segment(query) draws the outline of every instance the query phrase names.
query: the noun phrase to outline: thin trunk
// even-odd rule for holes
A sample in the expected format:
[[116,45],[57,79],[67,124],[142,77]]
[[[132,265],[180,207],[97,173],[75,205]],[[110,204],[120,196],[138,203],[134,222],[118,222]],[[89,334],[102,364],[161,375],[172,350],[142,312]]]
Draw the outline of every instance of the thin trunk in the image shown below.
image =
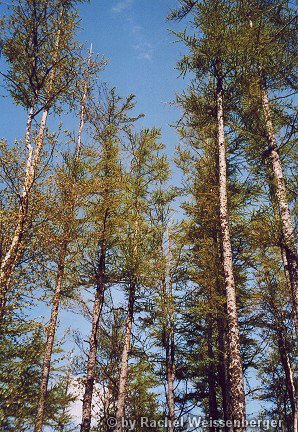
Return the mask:
[[169,423],[168,430],[169,432],[173,432],[175,428],[175,406],[174,391],[175,373],[174,350],[173,342],[171,336],[167,342],[166,351],[166,360],[167,382],[168,386],[167,391],[167,401],[169,413],[168,415],[169,419]]
[[104,298],[104,284],[101,280],[97,286],[95,299],[93,307],[92,318],[92,325],[91,334],[89,342],[89,351],[87,365],[87,373],[84,393],[83,400],[82,415],[81,432],[89,432],[91,427],[92,409],[92,401],[94,385],[96,373],[96,361],[98,346],[98,340],[99,326],[101,314]]
[[[230,401],[229,373],[228,369],[229,357],[228,353],[227,332],[226,313],[226,309],[221,302],[218,305],[218,309],[216,318],[217,332],[218,362],[218,381],[221,389],[223,418],[225,423],[231,418]],[[218,241],[219,233],[217,223],[213,230],[213,246],[215,257],[216,289],[216,296],[220,299],[225,298],[225,291],[224,291],[220,281],[221,268],[220,261],[220,253]],[[229,429],[226,425],[224,430],[228,431]]]
[[83,432],[90,432],[92,415],[92,402],[94,386],[96,374],[96,362],[98,347],[98,342],[100,319],[104,301],[105,287],[106,246],[106,223],[108,214],[108,210],[106,210],[104,220],[104,226],[102,235],[100,256],[99,261],[97,279],[97,283],[92,315],[92,325],[89,343],[89,349],[87,365],[87,372],[83,399],[82,414],[82,421],[80,431]]
[[293,431],[297,432],[298,407],[296,394],[296,390],[292,367],[289,356],[289,351],[286,336],[287,332],[285,327],[283,323],[283,317],[279,313],[278,305],[276,303],[276,296],[274,288],[270,282],[270,276],[271,275],[267,274],[267,284],[269,289],[271,311],[274,317],[274,330],[276,334],[277,338],[277,343],[281,364],[283,368],[285,376],[286,387],[287,393],[290,403],[292,412],[293,424]]
[[275,136],[267,88],[266,88],[265,81],[261,86],[261,90],[262,104],[266,127],[268,143],[269,158],[271,163],[274,183],[275,198],[278,205],[281,224],[283,246],[286,256],[287,267],[285,270],[289,274],[292,298],[292,304],[296,333],[298,336],[298,257],[295,236],[288,203],[285,181],[283,174],[282,165]]
[[219,190],[220,212],[221,244],[225,282],[227,310],[228,333],[230,362],[229,366],[230,380],[232,420],[237,423],[233,431],[243,431],[242,422],[246,418],[244,385],[241,354],[240,349],[240,341],[236,300],[236,294],[232,258],[232,251],[228,213],[227,184],[227,171],[226,150],[224,129],[223,98],[220,79],[217,94],[217,110],[218,132],[219,170]]
[[[19,257],[21,243],[23,238],[29,210],[29,203],[37,173],[40,157],[44,142],[44,135],[50,106],[45,103],[41,118],[39,130],[36,140],[36,144],[35,149],[32,145],[31,140],[31,133],[32,123],[34,116],[34,105],[30,109],[26,128],[25,139],[25,143],[28,151],[25,176],[18,214],[18,219],[17,223],[10,246],[1,264],[0,275],[0,328],[1,328],[5,314],[6,299],[15,267],[17,264]],[[58,57],[61,35],[61,26],[64,9],[62,4],[60,11],[58,22],[58,28],[52,65],[56,63]],[[55,69],[53,69],[49,78],[49,94],[48,101],[52,96],[50,96],[55,78]]]
[[128,310],[125,327],[125,334],[121,360],[120,373],[119,385],[117,402],[116,419],[116,432],[123,432],[123,422],[125,415],[125,405],[127,389],[128,367],[129,355],[131,344],[131,337],[133,320],[134,312],[135,294],[136,288],[136,282],[134,279],[130,282],[129,291]]
[[167,315],[165,332],[166,352],[166,362],[167,384],[167,400],[169,415],[169,424],[168,431],[173,432],[175,428],[174,425],[176,417],[175,416],[175,403],[174,386],[176,373],[175,360],[175,345],[174,322],[174,308],[173,291],[171,271],[171,255],[170,232],[169,228],[167,228],[167,242],[168,246],[167,255],[165,258],[165,264],[167,277],[164,281],[164,292],[166,307],[166,317]]
[[[219,418],[218,414],[218,410],[216,392],[216,375],[215,360],[213,348],[213,323],[212,314],[209,313],[207,319],[208,326],[207,331],[208,360],[208,395],[209,413],[209,417],[214,420],[216,420]],[[215,427],[211,425],[210,430],[211,432],[215,432]]]
[[284,370],[286,382],[286,386],[288,395],[290,402],[292,412],[293,424],[293,432],[297,432],[298,407],[296,396],[296,392],[294,380],[293,373],[283,334],[282,330],[279,327],[277,330],[278,345],[281,362]]
[[33,107],[29,113],[26,130],[26,146],[28,150],[27,157],[27,162],[23,189],[21,197],[21,201],[18,212],[18,218],[17,223],[10,246],[1,264],[0,277],[0,287],[1,291],[0,306],[1,310],[0,317],[0,326],[2,325],[5,314],[5,310],[7,294],[17,261],[18,261],[20,249],[23,238],[29,210],[29,202],[33,186],[35,181],[37,168],[42,148],[48,114],[48,110],[44,110],[42,116],[39,130],[36,141],[36,148],[34,149],[30,141],[30,132],[34,115],[33,114]]
[[40,387],[40,393],[35,423],[34,432],[40,432],[42,431],[45,413],[45,406],[48,384],[51,365],[51,359],[53,348],[59,308],[62,284],[64,276],[65,260],[66,255],[68,246],[67,241],[63,241],[61,253],[58,265],[58,269],[56,286],[55,293],[53,300],[50,321],[49,327],[48,328],[46,344],[44,354],[42,370],[42,375]]
[[[218,352],[219,350],[218,359],[218,376],[219,384],[221,389],[223,418],[225,422],[231,418],[230,399],[230,395],[231,393],[229,384],[228,361],[228,356],[227,351],[228,347],[227,340],[227,335],[225,330],[226,326],[225,320],[221,318],[217,318],[218,340]],[[226,426],[225,429],[227,431],[230,429]]]

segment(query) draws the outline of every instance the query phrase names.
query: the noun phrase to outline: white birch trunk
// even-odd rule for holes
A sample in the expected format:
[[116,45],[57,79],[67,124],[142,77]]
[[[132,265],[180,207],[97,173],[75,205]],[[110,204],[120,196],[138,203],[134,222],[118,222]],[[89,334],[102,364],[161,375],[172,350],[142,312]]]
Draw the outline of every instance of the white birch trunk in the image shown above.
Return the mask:
[[229,368],[230,378],[231,404],[232,420],[240,422],[240,427],[234,427],[234,431],[243,431],[242,422],[246,418],[244,385],[240,347],[240,343],[237,308],[236,301],[236,291],[233,271],[232,250],[230,235],[227,190],[227,172],[226,149],[224,127],[224,118],[222,89],[220,88],[217,93],[217,110],[218,132],[219,170],[219,185],[220,217],[221,241],[223,265],[225,281],[227,308],[228,336],[230,360]]
[[282,164],[278,150],[277,142],[275,137],[268,94],[265,84],[264,83],[261,87],[262,104],[266,127],[268,142],[269,157],[272,169],[274,181],[274,188],[276,201],[278,205],[281,224],[283,247],[286,255],[286,259],[283,264],[287,263],[287,268],[284,269],[289,275],[291,288],[294,323],[297,336],[298,334],[298,257],[295,236],[288,203],[285,180],[283,175]]

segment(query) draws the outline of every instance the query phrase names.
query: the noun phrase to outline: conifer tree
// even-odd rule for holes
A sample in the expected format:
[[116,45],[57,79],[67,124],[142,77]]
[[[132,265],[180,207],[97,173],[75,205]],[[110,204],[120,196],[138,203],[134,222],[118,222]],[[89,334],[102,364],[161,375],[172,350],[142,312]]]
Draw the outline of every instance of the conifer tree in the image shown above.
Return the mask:
[[[298,269],[297,238],[294,228],[289,203],[289,190],[287,190],[287,165],[283,166],[284,155],[289,151],[289,145],[295,134],[295,114],[291,113],[292,102],[290,96],[297,87],[295,44],[297,37],[297,21],[296,13],[290,2],[255,1],[253,2],[244,2],[239,10],[239,17],[242,22],[242,31],[246,34],[243,56],[244,73],[242,90],[244,95],[243,100],[243,113],[249,140],[253,142],[257,136],[258,144],[253,146],[263,163],[268,164],[271,172],[266,177],[272,192],[272,205],[277,204],[281,234],[281,245],[285,270],[289,276],[292,293],[292,304],[296,334],[298,327]],[[255,159],[252,153],[249,158]],[[263,146],[259,144],[260,138]]]
[[87,220],[91,224],[92,230],[89,235],[86,249],[82,248],[83,262],[89,248],[89,267],[91,271],[86,274],[84,283],[91,283],[96,288],[92,314],[92,327],[89,342],[86,379],[84,392],[81,431],[86,432],[90,431],[92,411],[92,398],[94,385],[96,377],[96,360],[99,340],[100,321],[104,300],[105,293],[113,277],[107,269],[108,261],[108,255],[115,246],[118,230],[121,225],[121,212],[123,188],[123,175],[120,160],[120,138],[123,131],[137,119],[129,116],[134,106],[134,95],[130,96],[124,100],[116,94],[113,88],[110,92],[104,91],[102,100],[100,105],[94,107],[94,111],[90,115],[89,119],[94,129],[94,139],[95,145],[91,148],[90,179],[90,196],[89,206],[86,210]]
[[[14,219],[15,228],[10,243],[7,247],[1,263],[0,283],[1,287],[1,322],[5,314],[6,297],[14,270],[18,262],[21,247],[27,222],[31,196],[40,164],[40,159],[43,148],[47,120],[50,109],[56,106],[58,101],[65,97],[74,78],[77,63],[76,56],[72,53],[77,49],[73,40],[76,26],[76,16],[73,12],[73,2],[62,2],[54,0],[50,2],[42,0],[21,2],[17,0],[12,3],[12,12],[9,18],[8,25],[9,32],[3,43],[3,52],[8,62],[9,70],[4,76],[10,93],[16,104],[25,108],[28,112],[28,116],[24,141],[27,152],[26,167],[20,193],[20,204],[19,209]],[[32,133],[32,125],[39,113],[42,113],[38,131],[33,137]]]
[[122,432],[125,415],[128,373],[128,366],[131,344],[131,338],[137,292],[141,286],[146,286],[146,274],[143,267],[150,262],[150,251],[155,249],[150,242],[150,226],[148,222],[148,207],[150,200],[150,188],[166,179],[168,175],[168,169],[165,157],[158,153],[163,149],[163,145],[158,142],[160,131],[156,129],[151,130],[143,130],[138,134],[129,134],[129,141],[127,147],[127,151],[131,162],[128,168],[127,185],[125,199],[126,225],[122,233],[120,248],[123,262],[122,267],[125,283],[128,291],[127,314],[125,326],[125,332],[121,357],[116,416],[116,432]]
[[183,74],[189,70],[195,73],[196,77],[188,95],[183,95],[181,103],[192,124],[201,128],[202,139],[217,137],[219,213],[221,254],[225,281],[225,288],[227,308],[228,342],[230,385],[231,411],[232,420],[237,423],[233,430],[243,430],[242,423],[245,418],[245,399],[244,386],[236,297],[236,291],[229,218],[227,171],[227,142],[225,134],[225,120],[228,116],[231,107],[233,94],[232,88],[239,47],[239,35],[236,24],[237,19],[233,3],[214,0],[195,4],[192,10],[194,16],[192,22],[197,31],[196,35],[188,36],[185,31],[178,35],[189,49],[189,54],[185,55],[179,64]]
[[92,52],[90,48],[89,56],[84,69],[81,85],[78,86],[80,110],[79,115],[79,125],[74,156],[71,156],[65,167],[58,169],[57,178],[58,195],[61,199],[61,204],[57,205],[58,213],[63,215],[61,236],[58,240],[59,244],[57,254],[57,270],[54,294],[51,311],[51,315],[47,333],[47,338],[44,353],[42,377],[40,387],[40,395],[35,424],[35,432],[41,432],[42,428],[45,409],[46,397],[51,365],[51,357],[53,349],[58,315],[64,279],[65,268],[70,246],[74,239],[78,230],[75,221],[76,208],[78,204],[79,187],[78,182],[80,175],[80,156],[82,149],[82,137],[86,114],[86,100],[90,90],[92,78],[97,71],[98,67],[97,63],[92,60]]

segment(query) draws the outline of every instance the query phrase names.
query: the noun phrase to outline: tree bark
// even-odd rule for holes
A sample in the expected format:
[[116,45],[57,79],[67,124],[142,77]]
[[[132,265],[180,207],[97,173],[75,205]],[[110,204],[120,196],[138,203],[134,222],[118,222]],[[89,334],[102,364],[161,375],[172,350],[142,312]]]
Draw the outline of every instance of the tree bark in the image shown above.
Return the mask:
[[284,338],[283,333],[279,327],[277,333],[278,345],[281,362],[284,370],[286,382],[286,386],[288,395],[290,402],[292,412],[293,422],[293,432],[297,432],[298,406],[296,396],[296,392],[294,380],[293,373],[290,361],[285,342]]
[[[87,365],[87,372],[83,399],[82,416],[82,421],[80,431],[83,432],[90,432],[92,415],[92,401],[96,372],[96,360],[98,348],[98,342],[99,328],[101,313],[104,301],[105,285],[105,265],[106,255],[105,232],[105,224],[104,226],[103,238],[101,244],[101,250],[98,269],[96,291],[92,316],[92,326],[89,344],[89,349]],[[106,220],[107,213],[105,217]]]
[[[215,358],[213,348],[213,321],[211,313],[208,313],[207,318],[207,335],[208,357],[208,393],[209,415],[210,419],[215,420],[219,419],[218,413],[216,385],[216,377]],[[215,432],[216,428],[213,426],[211,426],[210,429],[211,432]]]
[[[164,298],[166,318],[165,326],[166,362],[167,386],[167,394],[168,416],[169,421],[168,432],[174,432],[175,427],[174,425],[176,417],[175,414],[175,401],[174,388],[176,372],[175,361],[175,345],[174,322],[174,310],[173,291],[171,269],[171,253],[170,230],[171,229],[167,228],[167,254],[164,258],[165,264],[165,277],[163,283]],[[162,251],[162,255],[164,255],[163,250],[163,244],[161,244]]]
[[234,427],[234,431],[243,431],[242,423],[246,418],[244,386],[241,354],[240,349],[240,341],[236,300],[236,293],[233,269],[231,240],[229,223],[227,189],[227,170],[226,151],[224,127],[223,94],[220,80],[219,79],[217,93],[217,111],[218,133],[219,171],[219,190],[220,212],[221,245],[225,282],[225,286],[227,306],[228,339],[229,345],[229,356],[230,360],[229,364],[232,420],[238,424]]
[[269,99],[268,93],[265,82],[264,80],[261,86],[262,105],[265,121],[268,143],[269,159],[271,164],[274,184],[275,198],[278,205],[280,218],[283,244],[281,246],[285,249],[287,268],[284,269],[289,274],[291,289],[293,314],[296,333],[298,336],[298,256],[295,237],[287,196],[286,186],[282,168],[282,164],[278,150],[277,142],[275,137]]
[[43,146],[43,142],[48,114],[48,110],[46,108],[42,114],[39,130],[36,140],[36,147],[34,148],[31,142],[30,135],[34,113],[31,107],[27,121],[26,134],[27,160],[25,176],[19,209],[17,223],[10,246],[1,264],[0,275],[0,287],[1,291],[0,304],[0,326],[1,328],[5,315],[5,311],[7,295],[15,267],[17,264],[21,244],[23,239],[25,227],[27,221],[29,206],[29,201],[31,196],[32,188],[34,184],[41,151]]
[[116,432],[123,432],[123,422],[125,414],[125,404],[127,389],[128,367],[129,354],[131,345],[131,338],[134,310],[135,297],[136,283],[134,279],[130,282],[129,291],[128,309],[125,327],[125,334],[121,360],[120,373],[119,385],[117,402],[116,419]]
[[67,241],[63,241],[61,252],[58,265],[57,279],[55,293],[53,300],[51,312],[50,323],[48,328],[47,337],[44,354],[42,370],[42,375],[40,387],[40,392],[36,418],[35,423],[34,432],[40,432],[42,431],[45,413],[45,406],[48,384],[51,365],[51,359],[53,348],[55,335],[60,302],[61,290],[64,276],[65,260],[68,245]]

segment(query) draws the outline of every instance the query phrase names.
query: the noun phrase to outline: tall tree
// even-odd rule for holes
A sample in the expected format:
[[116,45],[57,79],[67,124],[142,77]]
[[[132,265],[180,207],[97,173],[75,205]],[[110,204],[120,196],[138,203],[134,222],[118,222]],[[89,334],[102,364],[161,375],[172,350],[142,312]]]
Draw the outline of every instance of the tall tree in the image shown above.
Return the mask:
[[[130,96],[124,100],[116,94],[115,88],[109,92],[104,92],[101,104],[94,107],[94,112],[90,114],[89,120],[94,128],[94,135],[95,145],[91,153],[91,158],[93,153],[94,161],[90,163],[90,198],[93,202],[86,210],[86,214],[89,215],[92,230],[88,238],[89,260],[90,273],[86,275],[86,283],[91,282],[95,288],[95,295],[92,314],[92,326],[90,335],[86,377],[83,401],[81,432],[90,432],[92,413],[92,397],[96,375],[96,363],[101,314],[106,290],[113,278],[107,270],[107,255],[115,246],[115,239],[118,235],[118,226],[121,226],[121,210],[123,191],[123,175],[120,160],[120,139],[122,132],[137,119],[129,116],[130,111],[134,108],[134,96]],[[86,249],[81,252],[86,257]]]
[[[253,147],[262,162],[270,166],[270,173],[265,175],[272,192],[272,204],[277,206],[279,216],[278,221],[281,233],[281,247],[284,252],[284,267],[289,276],[292,293],[292,304],[296,334],[298,330],[298,265],[297,240],[290,210],[289,199],[290,195],[287,189],[287,165],[285,157],[295,136],[297,128],[296,117],[293,113],[291,97],[297,88],[297,76],[295,72],[297,65],[295,50],[297,35],[297,20],[296,11],[290,2],[257,1],[242,3],[239,12],[242,30],[247,37],[243,36],[244,46],[243,56],[244,62],[242,111],[248,137],[251,142],[258,140]],[[256,160],[255,154],[251,152],[250,159]],[[263,143],[260,147],[260,138]],[[253,150],[249,146],[248,151]]]
[[[5,312],[6,296],[14,270],[19,258],[20,248],[28,220],[28,214],[32,192],[38,172],[49,110],[57,105],[58,101],[65,97],[74,77],[74,70],[77,64],[76,58],[73,54],[76,50],[76,45],[73,39],[76,26],[76,16],[73,12],[73,2],[62,2],[54,0],[50,2],[42,0],[21,2],[17,0],[13,2],[12,12],[9,18],[8,25],[9,32],[3,43],[3,52],[8,62],[9,68],[8,73],[4,75],[8,89],[16,104],[21,105],[28,110],[28,115],[24,143],[27,150],[27,161],[20,196],[20,205],[14,221],[15,225],[14,232],[1,262],[0,280],[1,292],[0,316],[2,322]],[[37,134],[32,136],[32,123],[39,113],[42,113]]]
[[93,74],[97,72],[98,66],[96,62],[92,61],[92,52],[90,48],[89,56],[84,69],[80,86],[78,81],[78,94],[80,107],[79,118],[79,128],[77,136],[75,152],[68,162],[68,166],[62,167],[57,173],[57,183],[58,189],[57,194],[61,199],[61,203],[56,208],[57,213],[63,214],[63,220],[59,222],[63,225],[61,236],[58,241],[59,243],[56,261],[57,261],[57,270],[55,287],[50,319],[44,353],[42,376],[40,387],[40,394],[34,432],[41,432],[43,424],[48,383],[49,379],[51,363],[51,358],[53,349],[60,303],[64,278],[65,268],[70,246],[77,234],[79,228],[75,222],[76,210],[78,203],[79,188],[78,179],[80,176],[80,170],[79,161],[82,148],[82,137],[86,113],[86,100],[89,93]]
[[228,341],[231,407],[231,415],[234,422],[234,430],[243,430],[242,422],[246,418],[244,385],[236,298],[236,292],[229,218],[227,171],[227,149],[225,131],[225,120],[228,116],[232,102],[233,94],[232,90],[235,66],[239,50],[239,34],[237,30],[237,18],[233,2],[226,2],[213,0],[195,4],[192,10],[194,16],[192,22],[197,31],[195,35],[189,36],[184,32],[178,35],[188,48],[190,53],[184,56],[179,65],[184,74],[189,70],[196,75],[189,97],[186,96],[182,104],[189,117],[193,116],[192,124],[202,127],[202,137],[206,139],[216,136],[217,142],[219,214],[221,236],[220,237],[222,260],[225,282],[225,288],[227,307]]
[[154,249],[150,243],[150,229],[148,225],[148,205],[150,201],[150,188],[166,179],[168,175],[168,168],[165,156],[158,154],[163,148],[162,144],[158,142],[160,135],[160,131],[156,129],[149,130],[145,129],[138,133],[129,135],[129,140],[127,148],[130,164],[128,168],[127,184],[125,210],[126,208],[126,230],[122,232],[121,247],[123,262],[123,269],[125,284],[128,290],[127,315],[120,367],[120,373],[117,404],[116,419],[116,432],[122,432],[124,423],[127,390],[128,370],[128,365],[130,353],[132,328],[135,310],[135,303],[138,290],[142,285],[146,286],[144,270],[145,263],[150,261],[150,255],[149,251]]

